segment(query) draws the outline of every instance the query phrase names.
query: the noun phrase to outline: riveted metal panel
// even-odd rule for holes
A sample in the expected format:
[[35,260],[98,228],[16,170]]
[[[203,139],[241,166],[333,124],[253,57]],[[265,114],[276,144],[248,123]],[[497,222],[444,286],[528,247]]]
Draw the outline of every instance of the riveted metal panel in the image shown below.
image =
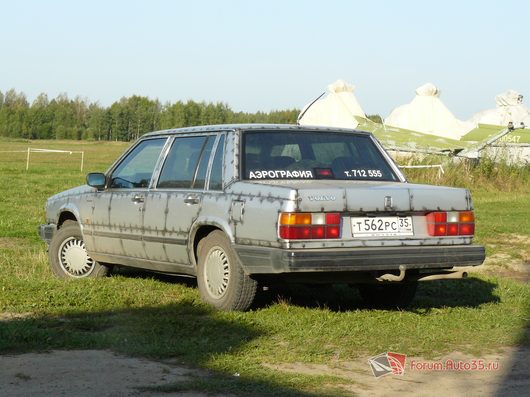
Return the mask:
[[423,185],[409,184],[408,187],[411,192],[411,208],[415,211],[440,210],[448,211],[457,210],[468,210],[472,209],[472,205],[470,201],[469,195],[466,189],[444,187]]
[[[350,185],[346,192],[346,210],[350,212],[379,212],[392,211],[405,212],[411,210],[410,201],[410,191],[406,183],[374,183],[370,184],[362,183],[358,185]],[[386,205],[391,200],[391,208]]]
[[237,182],[230,187],[226,192],[231,194],[233,200],[244,203],[244,211],[241,221],[234,222],[235,234],[236,241],[240,244],[256,245],[261,246],[280,246],[277,233],[279,212],[284,211],[294,211],[296,207],[297,194],[295,189],[287,186],[276,186],[245,182]]
[[[154,261],[175,263],[182,264],[190,264],[187,248],[188,236],[193,223],[201,211],[202,203],[202,192],[192,190],[174,190],[164,191],[151,191],[146,198],[145,215],[143,227],[144,241],[147,258]],[[200,199],[199,203],[190,205],[185,203],[185,199],[190,194],[197,195]]]

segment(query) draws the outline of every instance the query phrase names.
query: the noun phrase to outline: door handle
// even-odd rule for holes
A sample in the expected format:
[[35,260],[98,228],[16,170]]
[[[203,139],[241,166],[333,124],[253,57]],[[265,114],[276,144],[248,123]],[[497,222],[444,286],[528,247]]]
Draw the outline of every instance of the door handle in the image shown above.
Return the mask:
[[143,195],[135,194],[132,199],[133,202],[137,204],[144,203],[145,199],[145,197]]
[[200,203],[201,199],[199,195],[193,194],[188,194],[184,199],[184,203],[188,204],[189,205],[195,205]]

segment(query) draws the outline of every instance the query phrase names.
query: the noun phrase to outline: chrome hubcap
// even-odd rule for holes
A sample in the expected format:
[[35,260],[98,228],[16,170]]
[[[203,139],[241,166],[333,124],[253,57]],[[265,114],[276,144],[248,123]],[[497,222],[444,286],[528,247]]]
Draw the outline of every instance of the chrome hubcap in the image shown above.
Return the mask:
[[216,299],[222,298],[226,292],[228,287],[230,276],[230,269],[229,260],[225,252],[219,247],[213,247],[208,253],[206,257],[204,269],[204,278],[206,282],[206,288],[210,296]]
[[62,243],[59,249],[59,263],[64,271],[73,277],[83,277],[89,275],[94,268],[95,263],[93,259],[88,256],[84,242],[74,237],[70,237]]

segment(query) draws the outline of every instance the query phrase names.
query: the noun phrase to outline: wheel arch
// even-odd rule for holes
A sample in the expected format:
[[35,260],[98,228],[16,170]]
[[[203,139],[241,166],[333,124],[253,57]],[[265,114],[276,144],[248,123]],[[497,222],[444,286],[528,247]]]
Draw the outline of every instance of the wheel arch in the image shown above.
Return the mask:
[[57,227],[58,229],[63,225],[65,221],[70,220],[77,222],[83,232],[83,228],[81,222],[81,217],[80,212],[78,206],[74,203],[70,201],[65,203],[59,208],[57,212],[58,216],[57,217]]
[[60,229],[62,225],[63,225],[65,221],[70,220],[77,222],[78,222],[78,220],[74,213],[69,210],[63,210],[60,214],[57,223],[57,228]]
[[193,227],[193,230],[190,234],[188,245],[189,256],[193,266],[197,268],[198,254],[198,246],[200,241],[206,237],[211,233],[218,230],[224,233],[228,237],[230,241],[234,242],[233,235],[226,226],[219,222],[213,221],[205,221],[203,222],[196,222]]

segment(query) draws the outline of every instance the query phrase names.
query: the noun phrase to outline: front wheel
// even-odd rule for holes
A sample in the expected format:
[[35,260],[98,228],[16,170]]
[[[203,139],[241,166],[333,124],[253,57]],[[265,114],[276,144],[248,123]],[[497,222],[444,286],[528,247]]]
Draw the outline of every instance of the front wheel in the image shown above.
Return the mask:
[[51,269],[57,277],[66,279],[77,278],[89,278],[102,277],[108,274],[109,267],[98,263],[88,255],[80,228],[77,222],[68,220],[64,222],[61,228],[54,234],[49,247],[49,260]]
[[417,282],[407,282],[403,283],[396,283],[392,284],[388,283],[382,284],[363,284],[358,286],[360,295],[365,304],[373,308],[392,309],[403,309],[410,305],[415,295],[417,287]]
[[244,311],[249,308],[253,301],[256,294],[257,286],[257,282],[244,273],[241,263],[232,248],[230,242],[223,232],[219,231],[215,231],[211,233],[200,242],[198,248],[198,260],[197,281],[200,294],[203,300],[218,309],[227,311],[236,310]]

